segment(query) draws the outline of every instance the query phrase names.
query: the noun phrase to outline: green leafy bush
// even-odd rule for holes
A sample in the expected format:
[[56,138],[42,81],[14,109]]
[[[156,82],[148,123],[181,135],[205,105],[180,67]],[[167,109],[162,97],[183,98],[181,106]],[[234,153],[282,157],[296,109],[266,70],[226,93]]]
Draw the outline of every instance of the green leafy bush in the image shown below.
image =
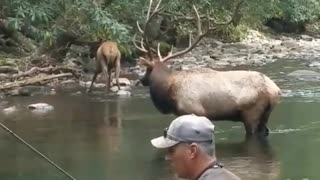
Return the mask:
[[[58,0],[54,1],[50,0],[2,0],[0,4],[0,18],[4,18],[8,20],[10,26],[18,30],[25,31],[35,40],[44,42],[51,46],[54,38],[59,31],[70,32],[86,40],[95,40],[101,38],[105,38],[117,41],[120,45],[120,49],[127,54],[131,53],[130,49],[132,46],[131,39],[136,30],[136,21],[143,23],[149,2],[149,0],[137,0],[133,2],[132,0]],[[268,1],[262,0],[245,0],[237,17],[235,26],[219,29],[221,37],[233,40],[238,40],[245,35],[247,28],[260,28],[265,20],[272,17],[285,17],[288,21],[299,22],[310,22],[318,20],[320,16],[320,0],[272,0]],[[176,16],[189,17],[195,17],[191,6],[194,4],[200,13],[213,17],[220,21],[227,20],[234,9],[234,7],[238,0],[163,0],[162,5],[165,9],[165,12]],[[189,21],[172,21],[180,34],[187,34],[192,28],[194,31],[194,24]]]

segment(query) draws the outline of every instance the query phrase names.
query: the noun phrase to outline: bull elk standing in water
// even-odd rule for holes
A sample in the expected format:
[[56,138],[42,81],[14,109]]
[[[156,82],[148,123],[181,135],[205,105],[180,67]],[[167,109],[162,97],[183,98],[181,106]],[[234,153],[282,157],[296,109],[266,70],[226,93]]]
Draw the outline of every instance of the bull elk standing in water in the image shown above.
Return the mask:
[[[281,90],[270,78],[263,74],[255,71],[246,71],[242,70],[234,71],[218,71],[208,68],[200,68],[187,70],[175,71],[168,68],[165,64],[168,60],[184,54],[192,50],[196,45],[209,31],[213,31],[217,25],[227,25],[231,23],[235,14],[229,22],[219,24],[214,22],[216,26],[212,27],[208,26],[207,30],[203,33],[200,17],[197,9],[193,6],[196,15],[197,25],[197,36],[193,42],[190,33],[189,43],[189,47],[184,50],[173,53],[173,47],[166,57],[162,57],[158,43],[157,51],[149,45],[145,32],[150,21],[150,19],[160,12],[159,4],[160,0],[152,13],[150,12],[152,1],[151,0],[144,29],[142,29],[137,22],[138,29],[142,36],[140,47],[136,42],[136,34],[133,38],[133,42],[136,48],[145,53],[147,58],[142,57],[138,58],[142,65],[146,66],[146,72],[144,76],[140,81],[145,86],[149,86],[150,93],[152,101],[155,106],[161,113],[166,114],[172,113],[178,116],[185,114],[194,114],[207,117],[213,121],[222,120],[241,121],[245,126],[246,134],[250,136],[255,135],[268,136],[269,132],[267,125],[269,117],[274,107],[279,103],[281,95]],[[237,5],[235,12],[237,12],[241,3]],[[154,58],[153,54],[159,57]],[[210,22],[210,17],[206,19]],[[145,46],[143,40],[146,39]]]
[[107,90],[111,89],[110,88],[111,80],[111,76],[112,70],[115,70],[115,74],[116,82],[118,89],[119,90],[120,90],[119,79],[120,70],[121,66],[120,63],[121,55],[120,51],[116,42],[110,41],[106,41],[101,44],[97,50],[96,55],[96,67],[95,72],[92,79],[91,84],[87,92],[91,92],[93,84],[99,74],[103,71],[106,79]]

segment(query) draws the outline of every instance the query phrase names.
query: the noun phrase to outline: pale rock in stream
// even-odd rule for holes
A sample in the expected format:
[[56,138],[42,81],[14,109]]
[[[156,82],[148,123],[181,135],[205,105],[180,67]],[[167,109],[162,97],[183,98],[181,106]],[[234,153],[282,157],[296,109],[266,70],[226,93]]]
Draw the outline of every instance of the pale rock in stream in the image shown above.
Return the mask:
[[301,35],[301,39],[305,40],[306,41],[312,41],[313,39],[311,36],[307,35]]
[[117,92],[117,95],[120,96],[124,97],[131,96],[131,92],[129,91],[121,90]]
[[297,70],[293,72],[288,74],[288,76],[295,78],[299,80],[306,81],[312,81],[316,82],[320,81],[320,73],[314,71],[306,70]]
[[97,83],[93,85],[93,87],[98,88],[105,88],[106,86],[106,84],[102,83]]
[[46,113],[51,111],[55,108],[53,106],[46,103],[34,103],[36,104],[32,104],[28,105],[28,109],[32,111],[32,112],[41,113]]
[[[122,86],[130,86],[131,84],[130,80],[129,80],[126,78],[119,78],[119,85]],[[115,85],[116,85],[116,81],[115,77],[112,81],[112,84]]]
[[311,77],[320,77],[320,73],[314,71],[308,70],[298,70],[294,71],[288,74],[288,76],[297,77],[302,77],[306,76]]
[[320,62],[313,61],[315,62],[312,62],[307,66],[312,67],[320,67]]
[[[91,81],[83,82],[85,81],[81,81],[80,80],[79,85],[83,87],[89,88],[91,84]],[[104,83],[95,83],[94,81],[93,86],[95,88],[102,88],[106,87],[106,84]]]
[[[120,92],[122,90],[127,91],[131,90],[130,86],[120,86]],[[117,86],[114,86],[109,89],[114,92],[115,92],[119,91]]]
[[[85,81],[81,81],[79,82],[80,86],[85,87],[89,87],[91,83],[90,81],[84,82]],[[94,84],[95,86],[95,83]]]
[[9,107],[2,110],[3,113],[7,115],[10,114],[11,114],[17,111],[17,107],[15,106],[11,106],[13,107]]

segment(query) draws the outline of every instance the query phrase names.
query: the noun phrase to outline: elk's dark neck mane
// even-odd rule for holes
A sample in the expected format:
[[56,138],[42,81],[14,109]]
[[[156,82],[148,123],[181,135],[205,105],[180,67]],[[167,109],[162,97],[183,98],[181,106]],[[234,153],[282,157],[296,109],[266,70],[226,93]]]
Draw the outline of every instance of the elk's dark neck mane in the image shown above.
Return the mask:
[[149,85],[151,98],[154,104],[159,111],[166,114],[175,111],[174,107],[174,102],[170,93],[170,86],[171,86],[170,82],[170,78],[173,72],[172,70],[168,68],[165,64],[160,63],[156,63],[154,66],[149,78]]

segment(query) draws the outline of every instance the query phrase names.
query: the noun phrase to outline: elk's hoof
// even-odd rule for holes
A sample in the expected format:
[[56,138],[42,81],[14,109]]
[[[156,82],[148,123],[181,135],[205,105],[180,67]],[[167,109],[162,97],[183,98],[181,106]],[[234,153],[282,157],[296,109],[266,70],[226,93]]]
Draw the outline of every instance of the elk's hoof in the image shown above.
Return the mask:
[[258,136],[262,137],[266,137],[269,136],[270,129],[269,131],[269,128],[265,125],[267,124],[260,124],[257,128],[255,132]]
[[269,136],[269,132],[270,132],[269,128],[268,128],[264,126],[263,128],[260,128],[256,131],[252,132],[248,132],[247,130],[246,135],[247,138],[256,137],[265,138]]
[[263,128],[259,130],[258,134],[260,135],[258,136],[265,137],[269,136],[269,132],[270,132],[269,128],[264,126]]
[[264,136],[268,136],[270,131],[269,128],[265,127],[265,133],[266,135]]

